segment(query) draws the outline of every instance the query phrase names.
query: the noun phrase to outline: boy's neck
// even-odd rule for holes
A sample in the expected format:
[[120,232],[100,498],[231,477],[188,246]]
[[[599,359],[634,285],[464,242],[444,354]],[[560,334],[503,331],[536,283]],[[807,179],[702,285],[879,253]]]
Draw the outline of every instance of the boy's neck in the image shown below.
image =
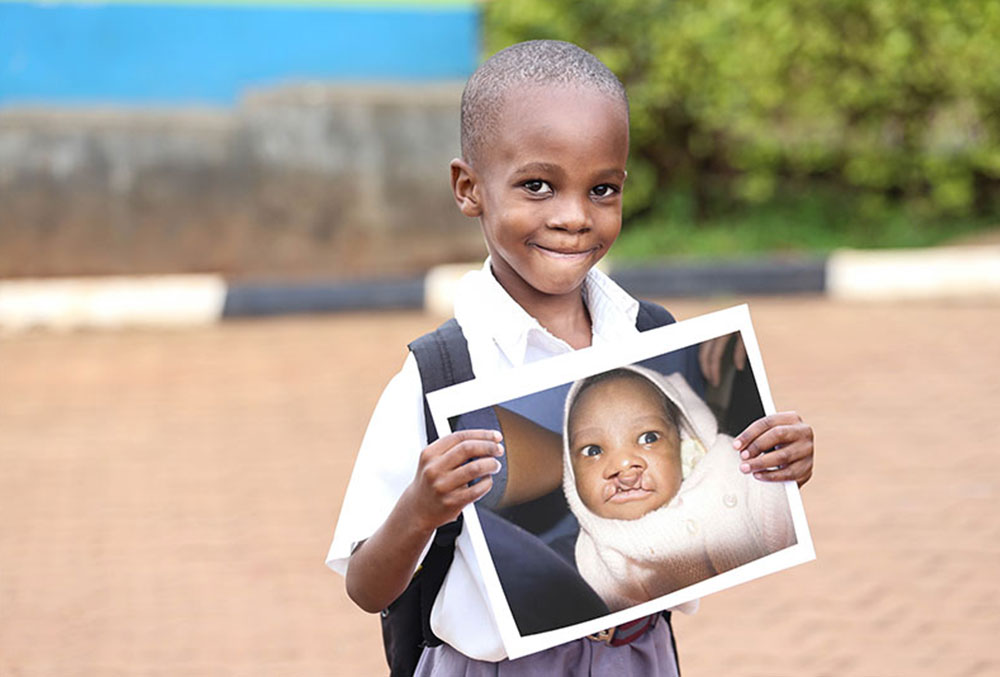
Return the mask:
[[540,292],[532,287],[519,277],[504,279],[491,270],[494,277],[511,297],[516,302],[544,328],[552,335],[564,341],[574,349],[589,347],[592,342],[592,320],[583,298],[582,288],[578,288],[571,293],[557,295]]

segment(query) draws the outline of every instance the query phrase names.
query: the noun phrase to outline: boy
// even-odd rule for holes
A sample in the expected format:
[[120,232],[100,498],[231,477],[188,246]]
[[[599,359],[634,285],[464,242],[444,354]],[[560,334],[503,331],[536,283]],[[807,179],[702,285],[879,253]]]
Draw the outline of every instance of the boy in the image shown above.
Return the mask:
[[[576,46],[554,41],[533,41],[508,47],[484,63],[468,81],[462,100],[462,158],[451,162],[451,185],[460,211],[480,220],[489,255],[483,270],[463,278],[456,295],[455,316],[466,338],[476,377],[594,344],[611,342],[634,333],[638,303],[593,267],[613,244],[621,225],[621,198],[628,148],[628,103],[621,83],[599,60]],[[488,493],[504,450],[495,431],[463,431],[447,435],[426,447],[420,379],[412,354],[379,400],[359,453],[328,559],[331,568],[346,574],[348,595],[362,608],[373,613],[384,608],[405,590],[437,527],[455,519],[464,506]],[[621,648],[584,639],[514,661],[504,661],[505,654],[490,612],[466,531],[456,539],[454,558],[431,612],[431,627],[444,644],[424,651],[417,674],[571,674],[581,671],[597,674],[675,674],[676,663],[666,622],[659,624]],[[754,422],[740,438],[747,470],[770,480],[808,479],[812,460],[812,431],[794,414],[784,414]],[[763,464],[757,454],[778,444],[784,445]]]
[[719,433],[715,416],[679,373],[665,375],[634,365],[579,380],[567,396],[564,429],[564,492],[579,525],[574,558],[580,573],[613,612],[653,599],[795,544],[794,530],[785,491],[780,484],[761,482],[739,472],[740,458],[733,452],[732,437]]

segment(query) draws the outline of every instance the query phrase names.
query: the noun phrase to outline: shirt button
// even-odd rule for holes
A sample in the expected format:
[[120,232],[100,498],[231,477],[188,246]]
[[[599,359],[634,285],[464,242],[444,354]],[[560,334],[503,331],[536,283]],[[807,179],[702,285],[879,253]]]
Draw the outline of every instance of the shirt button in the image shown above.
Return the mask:
[[698,526],[696,522],[692,519],[688,519],[686,522],[686,528],[690,534],[695,534],[698,530]]
[[736,507],[738,501],[736,495],[731,493],[726,493],[723,498],[723,502],[726,507],[731,508]]

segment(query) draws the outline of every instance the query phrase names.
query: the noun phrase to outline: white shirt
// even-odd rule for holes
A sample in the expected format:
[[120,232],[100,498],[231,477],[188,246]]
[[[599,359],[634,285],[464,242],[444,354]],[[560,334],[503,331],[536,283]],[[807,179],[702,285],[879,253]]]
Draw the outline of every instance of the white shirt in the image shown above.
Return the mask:
[[[415,359],[410,353],[399,372],[385,388],[367,428],[348,487],[326,563],[333,571],[346,575],[351,550],[381,526],[416,473],[419,454],[427,444],[424,419],[422,387]],[[507,294],[491,273],[488,259],[481,270],[466,274],[457,287],[454,314],[467,340],[472,367],[477,378],[488,377],[500,371],[572,351],[567,343],[549,333]],[[479,660],[498,661],[507,657],[486,599],[486,593],[469,536],[464,529],[457,539],[455,556],[431,612],[431,627],[438,637],[465,655]],[[639,303],[597,269],[592,269],[583,283],[583,295],[592,320],[592,344],[599,345],[635,336]]]

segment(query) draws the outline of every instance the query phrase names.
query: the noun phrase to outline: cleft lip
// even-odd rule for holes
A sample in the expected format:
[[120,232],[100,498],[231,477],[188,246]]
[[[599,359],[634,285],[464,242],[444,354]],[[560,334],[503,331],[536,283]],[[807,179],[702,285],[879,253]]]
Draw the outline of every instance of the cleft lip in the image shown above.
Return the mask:
[[637,481],[622,482],[621,477],[616,477],[608,481],[604,488],[604,500],[608,503],[622,503],[644,499],[655,492],[655,487],[651,486],[644,473]]
[[625,503],[645,499],[654,492],[648,489],[639,487],[628,489],[618,488],[607,500],[608,503]]

